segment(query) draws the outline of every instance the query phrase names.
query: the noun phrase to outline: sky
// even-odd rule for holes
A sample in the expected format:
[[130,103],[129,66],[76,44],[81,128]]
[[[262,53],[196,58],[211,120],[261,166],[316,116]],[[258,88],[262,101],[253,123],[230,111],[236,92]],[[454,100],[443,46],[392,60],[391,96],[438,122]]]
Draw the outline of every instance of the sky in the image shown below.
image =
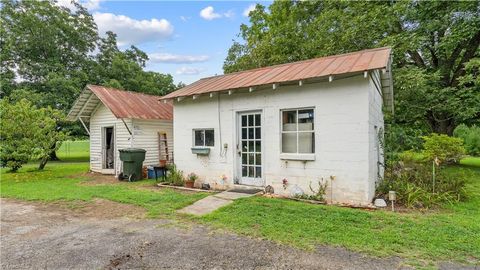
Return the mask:
[[[136,46],[147,53],[150,57],[145,69],[173,75],[175,83],[182,82],[188,84],[204,77],[223,74],[223,62],[234,40],[241,40],[238,36],[241,23],[248,24],[248,13],[258,1],[134,1],[79,0],[81,4],[85,6],[93,16],[98,27],[100,35],[110,30],[116,33],[120,49],[126,49],[132,45]],[[70,6],[70,0],[59,0],[59,5]],[[261,1],[261,5],[268,6],[271,2]]]

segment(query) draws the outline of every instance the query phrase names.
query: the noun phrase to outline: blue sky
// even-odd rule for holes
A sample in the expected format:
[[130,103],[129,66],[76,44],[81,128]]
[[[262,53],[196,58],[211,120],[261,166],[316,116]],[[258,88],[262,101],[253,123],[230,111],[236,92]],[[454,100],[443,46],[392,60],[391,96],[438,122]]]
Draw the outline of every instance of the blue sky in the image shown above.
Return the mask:
[[[124,49],[133,44],[148,53],[150,58],[146,69],[171,74],[176,82],[191,83],[201,78],[223,73],[222,66],[233,39],[239,40],[237,36],[242,23],[248,23],[247,10],[255,5],[255,1],[133,1],[118,1],[82,0],[81,3],[88,8],[93,15],[101,34],[109,29],[118,34],[119,47]],[[59,4],[68,6],[71,0],[59,0]],[[262,5],[268,6],[270,2],[261,1]]]

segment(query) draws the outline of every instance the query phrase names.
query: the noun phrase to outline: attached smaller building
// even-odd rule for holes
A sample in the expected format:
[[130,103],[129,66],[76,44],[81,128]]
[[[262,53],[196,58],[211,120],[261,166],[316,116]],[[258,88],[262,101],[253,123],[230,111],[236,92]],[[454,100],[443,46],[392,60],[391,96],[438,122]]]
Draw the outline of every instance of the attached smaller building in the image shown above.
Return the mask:
[[87,85],[74,104],[67,117],[71,121],[80,121],[90,136],[90,169],[95,172],[118,175],[122,170],[118,150],[126,148],[141,148],[147,150],[144,165],[154,165],[159,164],[161,160],[173,161],[173,108],[171,103],[159,102],[160,96],[156,96],[93,85]]

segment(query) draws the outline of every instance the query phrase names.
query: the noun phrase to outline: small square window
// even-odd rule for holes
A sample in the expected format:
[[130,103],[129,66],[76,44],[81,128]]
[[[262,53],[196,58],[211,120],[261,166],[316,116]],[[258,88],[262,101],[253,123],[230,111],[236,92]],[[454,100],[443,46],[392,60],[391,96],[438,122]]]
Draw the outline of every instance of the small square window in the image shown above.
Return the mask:
[[214,130],[212,129],[196,129],[198,130],[194,130],[194,145],[195,147],[199,147],[214,146]]

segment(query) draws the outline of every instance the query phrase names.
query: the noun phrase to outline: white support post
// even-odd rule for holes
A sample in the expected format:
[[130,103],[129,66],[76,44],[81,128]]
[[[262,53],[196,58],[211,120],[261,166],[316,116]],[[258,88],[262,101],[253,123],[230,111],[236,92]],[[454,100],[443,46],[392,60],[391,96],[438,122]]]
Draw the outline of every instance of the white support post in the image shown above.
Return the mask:
[[272,83],[272,89],[275,90],[278,88],[278,83],[274,83],[273,85]]
[[303,86],[303,80],[299,80],[298,83],[299,86]]
[[193,100],[197,99],[199,95],[193,95],[192,98]]
[[249,87],[249,91],[250,93],[254,91],[254,87]]
[[185,98],[183,97],[178,97],[177,100],[179,102]]
[[209,95],[211,99],[214,95],[214,93],[211,93]]
[[233,94],[233,90],[229,90],[228,92],[228,96],[229,95]]
[[333,80],[333,76],[331,74],[329,77],[329,82],[332,82]]
[[90,136],[90,132],[86,125],[82,119],[81,117],[78,117],[79,120],[83,126],[89,136]]
[[368,76],[368,71],[364,71],[364,78],[367,78]]

